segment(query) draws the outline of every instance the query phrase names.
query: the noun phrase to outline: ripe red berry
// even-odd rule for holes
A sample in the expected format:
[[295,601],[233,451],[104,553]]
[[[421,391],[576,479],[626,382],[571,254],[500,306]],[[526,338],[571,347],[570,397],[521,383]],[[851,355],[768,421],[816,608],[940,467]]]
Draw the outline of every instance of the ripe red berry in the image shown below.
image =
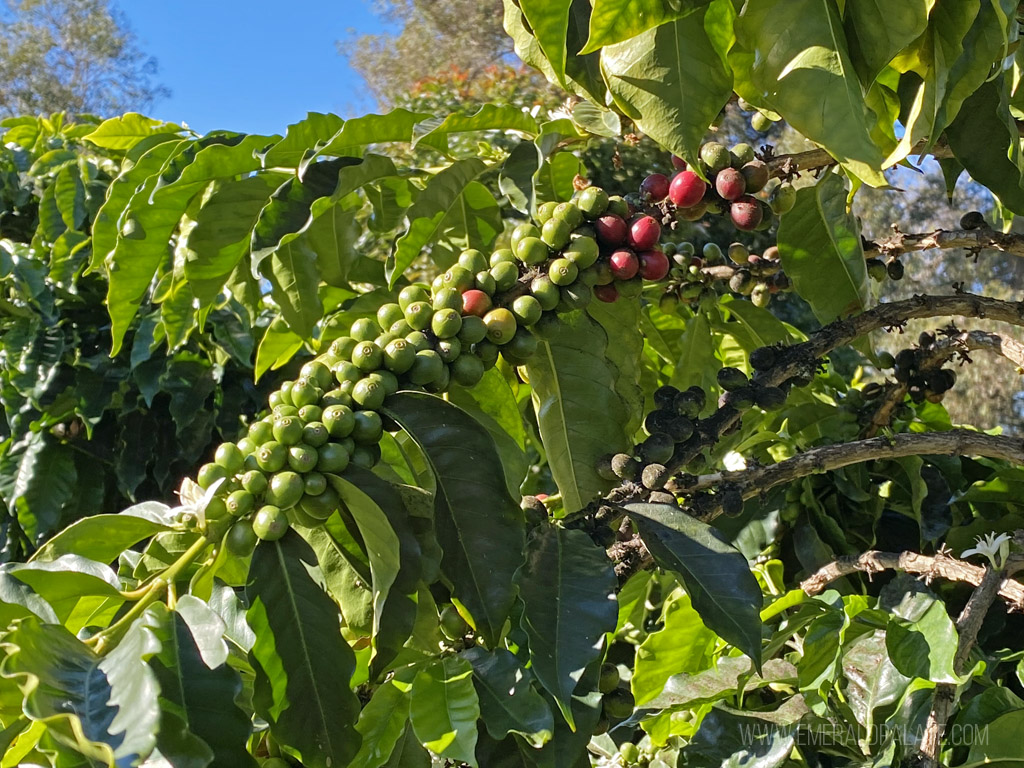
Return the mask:
[[627,233],[627,228],[626,223],[621,217],[610,214],[598,218],[594,223],[594,227],[599,241],[606,245],[615,246],[620,244],[625,240]]
[[732,203],[730,210],[730,216],[735,226],[739,229],[745,231],[752,231],[761,223],[763,214],[758,200],[752,196],[746,195]]
[[675,175],[670,185],[669,197],[674,204],[681,208],[691,208],[696,206],[703,198],[708,185],[693,171],[683,171]]
[[658,250],[648,250],[638,254],[639,269],[640,273],[645,280],[654,281],[660,281],[666,277],[670,268],[670,263],[668,257],[662,252]]
[[619,298],[619,294],[618,290],[614,284],[608,284],[593,287],[593,295],[602,302],[613,303]]
[[543,501],[547,499],[548,498],[548,494],[544,493],[538,493],[534,495],[539,501]]
[[724,169],[717,174],[715,178],[715,187],[718,194],[723,198],[727,200],[733,201],[737,200],[746,193],[746,180],[741,172],[731,167]]
[[622,249],[612,253],[609,260],[612,274],[616,279],[623,280],[628,280],[634,277],[637,273],[639,269],[639,263],[635,254],[629,250]]
[[472,289],[466,291],[462,294],[463,306],[462,315],[474,315],[481,318],[491,310],[492,306],[492,300],[486,293],[480,290]]
[[672,158],[672,164],[674,169],[679,170],[687,170],[687,163],[681,158],[673,154]]
[[670,184],[668,177],[659,173],[655,173],[646,177],[640,185],[640,191],[643,198],[649,202],[659,202],[665,199],[668,195]]
[[643,215],[634,219],[630,224],[628,240],[630,245],[637,250],[648,250],[657,244],[661,235],[661,225],[651,216]]

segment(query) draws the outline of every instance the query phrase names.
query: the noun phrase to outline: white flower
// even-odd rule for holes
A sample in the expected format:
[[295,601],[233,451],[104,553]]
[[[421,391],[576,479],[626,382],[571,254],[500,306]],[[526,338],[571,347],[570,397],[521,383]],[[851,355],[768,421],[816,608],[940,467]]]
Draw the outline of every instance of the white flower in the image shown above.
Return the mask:
[[998,534],[990,533],[983,536],[976,536],[975,547],[962,552],[961,557],[965,559],[974,555],[981,555],[986,556],[994,569],[1001,569],[1009,554],[1011,536],[1006,533]]
[[204,493],[201,487],[189,478],[185,478],[177,494],[182,504],[174,510],[180,520],[187,515],[193,515],[199,521],[200,527],[205,526],[205,509],[216,494],[219,488],[226,480],[222,478],[215,481]]
[[746,462],[743,456],[739,453],[735,451],[729,451],[723,458],[723,465],[727,471],[740,471],[747,468]]

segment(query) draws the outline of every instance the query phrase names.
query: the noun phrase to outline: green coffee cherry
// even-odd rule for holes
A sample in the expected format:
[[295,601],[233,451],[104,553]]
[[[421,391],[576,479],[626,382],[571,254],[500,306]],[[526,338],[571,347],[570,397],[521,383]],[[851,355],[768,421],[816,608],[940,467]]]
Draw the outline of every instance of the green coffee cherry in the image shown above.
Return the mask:
[[437,344],[437,350],[438,354],[445,363],[451,363],[461,355],[462,345],[458,338],[440,339]]
[[[544,240],[534,237],[526,237],[516,245],[515,252],[516,257],[525,264],[530,265],[540,264],[547,260],[548,256],[548,247]],[[568,240],[568,235],[566,235],[566,243]],[[499,279],[495,276],[496,282]]]
[[609,201],[609,197],[605,191],[599,187],[593,186],[584,188],[577,199],[577,206],[586,218],[593,220],[603,215],[608,208]]
[[228,476],[227,470],[219,464],[213,463],[207,463],[202,466],[197,474],[197,483],[205,490],[210,488],[213,484],[219,480],[225,480]]
[[546,245],[555,250],[559,250],[565,247],[568,243],[571,235],[572,227],[566,220],[558,218],[552,218],[543,224],[541,239]]
[[555,309],[559,302],[560,298],[560,293],[558,287],[546,276],[540,276],[531,280],[530,289],[530,293],[537,299],[543,311],[550,311]]
[[258,470],[249,470],[242,476],[241,481],[243,488],[254,496],[259,497],[265,493],[268,486],[268,482],[264,473]]
[[457,335],[461,329],[462,323],[462,318],[460,313],[454,309],[445,308],[434,313],[431,324],[431,328],[434,334],[440,339],[445,339],[453,337]]
[[383,362],[383,350],[372,342],[360,342],[353,351],[352,356],[352,363],[358,367],[361,371],[368,372],[376,370],[382,366]]
[[342,472],[347,468],[350,458],[349,452],[341,445],[334,443],[328,443],[317,449],[318,458],[315,467],[316,471],[322,473],[332,473],[334,474]]
[[[379,442],[383,432],[383,423],[380,414],[375,411],[368,410],[355,412],[355,426],[352,433],[352,437],[357,444],[371,444]],[[443,371],[443,363],[437,358]]]
[[399,294],[399,298],[398,302],[400,307],[404,312],[410,304],[417,302],[430,302],[430,295],[424,287],[419,285],[410,285],[403,288]]
[[460,254],[458,261],[459,265],[474,274],[489,268],[488,260],[481,251],[474,249],[468,249]]
[[485,315],[484,322],[487,328],[487,339],[496,344],[500,345],[510,342],[517,328],[516,320],[512,312],[504,308],[498,308],[492,310]]
[[558,204],[554,210],[553,217],[561,219],[569,225],[570,229],[574,229],[583,224],[584,217],[579,207],[574,202],[563,202]]
[[468,346],[480,341],[486,337],[487,328],[482,319],[475,316],[464,316],[462,319],[462,325],[457,337],[464,346]]
[[279,507],[272,505],[266,505],[257,512],[252,523],[253,532],[260,539],[266,541],[274,541],[282,538],[289,528],[289,524],[287,518]]
[[261,445],[256,455],[257,464],[260,470],[272,473],[280,470],[285,466],[287,459],[287,447],[273,439]]
[[489,266],[493,267],[500,263],[506,262],[511,263],[515,263],[515,257],[513,251],[507,248],[502,248],[494,251],[489,260]]
[[370,341],[378,335],[379,330],[375,321],[368,318],[359,318],[353,324],[350,330],[351,337],[357,341]]
[[455,265],[443,274],[442,282],[444,286],[456,289],[461,293],[470,288],[473,284],[475,271],[471,271],[459,265]]
[[242,451],[235,445],[231,443],[222,443],[216,450],[214,461],[226,470],[226,475],[234,475],[241,471],[245,457]]
[[548,270],[548,276],[555,285],[561,286],[565,286],[575,281],[579,273],[577,266],[572,262],[564,258],[559,258],[552,262]]
[[414,302],[407,307],[405,311],[405,318],[410,327],[416,330],[421,331],[429,328],[433,314],[433,310],[430,304],[426,302]]
[[323,422],[331,437],[341,439],[349,436],[354,428],[355,422],[354,415],[352,409],[342,405],[334,405],[325,409],[323,416]]
[[515,227],[511,235],[510,243],[512,251],[518,256],[518,244],[524,239],[529,237],[540,238],[540,229],[534,225],[529,223],[523,223]]
[[389,303],[381,306],[378,310],[376,315],[379,326],[385,330],[389,330],[394,323],[404,318],[403,308],[397,303]]
[[412,365],[415,359],[416,351],[406,339],[397,339],[388,343],[383,352],[383,362],[385,368],[395,374],[400,375],[406,373]]
[[517,282],[519,275],[518,267],[513,263],[501,262],[490,269],[490,273],[495,282],[495,292],[509,290]]
[[351,353],[358,341],[350,336],[345,336],[334,340],[329,347],[329,354],[333,357],[342,360],[346,360],[350,359]]
[[294,505],[301,497],[304,490],[304,484],[300,475],[294,471],[286,470],[276,473],[272,476],[266,496],[269,503],[282,509],[286,509]]
[[315,448],[327,442],[330,437],[329,433],[325,425],[320,422],[309,422],[304,426],[303,431],[302,442]]
[[563,257],[571,261],[581,270],[586,269],[593,265],[597,260],[599,256],[599,246],[594,238],[587,236],[581,236],[572,240],[562,253]]
[[462,354],[455,359],[452,363],[450,369],[452,379],[458,384],[462,386],[469,387],[473,386],[480,381],[484,374],[484,366],[480,358],[472,354]]
[[462,296],[461,292],[454,288],[444,287],[433,298],[432,307],[435,311],[447,308],[461,310],[462,306]]
[[287,446],[298,444],[301,440],[304,426],[298,417],[286,416],[275,420],[273,429],[275,440],[281,444]]
[[542,315],[543,309],[538,299],[532,295],[524,295],[516,298],[513,302],[512,307],[512,311],[517,321],[521,324],[527,326],[532,325],[538,321]]
[[436,351],[429,349],[417,352],[414,362],[407,374],[409,379],[413,384],[426,385],[441,377],[444,363]]

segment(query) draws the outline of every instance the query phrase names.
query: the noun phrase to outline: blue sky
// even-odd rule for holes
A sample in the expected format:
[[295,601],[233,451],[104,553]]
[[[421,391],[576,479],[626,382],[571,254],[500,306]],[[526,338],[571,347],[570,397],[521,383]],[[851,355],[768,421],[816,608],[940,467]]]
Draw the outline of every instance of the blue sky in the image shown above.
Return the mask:
[[375,108],[361,78],[347,66],[346,59],[337,53],[335,42],[355,33],[381,32],[383,23],[371,11],[371,0],[293,0],[278,3],[265,0],[180,0],[173,2],[146,0],[122,0],[118,5],[139,38],[140,47],[159,61],[158,80],[174,92],[147,111],[155,118],[185,123],[201,133],[223,128],[251,133],[282,133],[287,125],[301,119],[308,111],[333,112],[346,116],[363,114]]

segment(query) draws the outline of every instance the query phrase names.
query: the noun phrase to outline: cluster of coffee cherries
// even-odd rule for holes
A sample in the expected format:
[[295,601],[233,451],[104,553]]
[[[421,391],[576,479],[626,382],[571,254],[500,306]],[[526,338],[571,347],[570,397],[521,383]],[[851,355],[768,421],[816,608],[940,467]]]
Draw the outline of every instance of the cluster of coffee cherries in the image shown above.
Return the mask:
[[[659,305],[663,311],[673,311],[679,303],[691,305],[699,301],[700,297],[709,291],[712,278],[703,268],[725,264],[725,257],[720,246],[712,242],[704,245],[699,256],[691,242],[665,243],[664,250],[675,263],[670,272],[670,278]],[[729,290],[739,295],[748,297],[754,305],[763,308],[769,305],[772,295],[791,290],[791,282],[781,269],[777,247],[771,246],[761,254],[752,253],[744,243],[734,242],[727,249],[728,258],[735,267],[727,282]]]
[[622,680],[617,665],[606,662],[601,667],[598,689],[602,696],[602,715],[595,730],[595,735],[603,734],[612,726],[633,715],[635,707],[635,700],[627,684]]
[[919,337],[917,348],[904,349],[895,355],[893,368],[895,380],[906,386],[908,395],[915,404],[920,404],[926,401],[933,403],[941,402],[945,394],[955,385],[957,377],[953,370],[935,364],[928,359],[933,356],[929,354],[935,346],[936,336],[929,332],[923,332]]
[[766,190],[770,179],[769,169],[764,161],[756,158],[753,148],[746,144],[738,144],[730,149],[716,142],[709,142],[700,148],[700,173],[688,168],[683,160],[673,157],[673,162],[678,171],[671,179],[662,174],[651,174],[641,184],[641,199],[648,204],[669,203],[676,219],[689,222],[699,221],[705,214],[728,214],[735,227],[743,231],[768,230],[773,224],[776,216],[786,213],[796,204],[796,190],[791,184],[781,183],[773,187],[764,200],[754,196]]
[[668,479],[666,466],[680,447],[685,450],[693,439],[697,439],[698,416],[706,405],[707,396],[704,390],[696,385],[682,392],[669,384],[656,390],[653,397],[655,408],[645,418],[643,427],[648,436],[637,445],[634,454],[622,453],[602,457],[597,464],[597,472],[606,479],[636,480],[638,476],[645,487],[651,490],[660,490]]
[[671,264],[658,245],[662,229],[653,217],[641,214],[621,197],[611,197],[598,187],[586,187],[572,201],[540,205],[535,223],[520,224],[512,233],[510,247],[496,250],[488,257],[473,248],[460,253],[457,262],[428,285],[414,284],[403,287],[394,302],[380,306],[374,317],[355,319],[347,335],[333,340],[326,351],[304,365],[297,380],[287,382],[269,397],[270,413],[252,424],[239,442],[221,444],[211,462],[202,466],[197,479],[202,489],[216,488],[204,512],[208,530],[230,529],[226,544],[240,555],[250,551],[257,541],[280,539],[292,524],[312,527],[322,524],[342,503],[331,481],[351,465],[370,469],[382,458],[379,443],[385,430],[398,427],[380,414],[387,398],[402,388],[440,393],[455,385],[473,387],[501,356],[514,367],[526,364],[535,352],[544,322],[556,322],[556,314],[586,307],[593,298],[612,303],[620,296],[638,296],[645,280],[664,280]]

